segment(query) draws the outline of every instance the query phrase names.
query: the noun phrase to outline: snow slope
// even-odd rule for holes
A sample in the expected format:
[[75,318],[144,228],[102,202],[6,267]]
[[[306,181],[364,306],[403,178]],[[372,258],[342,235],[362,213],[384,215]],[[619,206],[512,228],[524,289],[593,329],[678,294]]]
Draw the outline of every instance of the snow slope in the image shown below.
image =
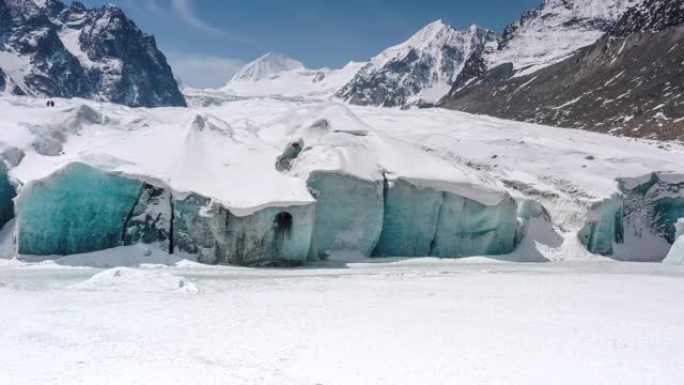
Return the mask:
[[282,55],[274,53],[269,53],[244,66],[221,91],[237,96],[255,97],[260,96],[276,96],[292,98],[303,97],[315,97],[323,99],[330,97],[352,78],[365,63],[351,62],[341,69],[308,69],[300,62]]
[[566,58],[576,50],[594,43],[631,7],[638,4],[643,0],[544,0],[540,7],[528,12],[518,21],[507,27],[498,49],[486,52],[484,56],[488,68],[493,68],[504,63],[512,63],[517,76],[529,74]]

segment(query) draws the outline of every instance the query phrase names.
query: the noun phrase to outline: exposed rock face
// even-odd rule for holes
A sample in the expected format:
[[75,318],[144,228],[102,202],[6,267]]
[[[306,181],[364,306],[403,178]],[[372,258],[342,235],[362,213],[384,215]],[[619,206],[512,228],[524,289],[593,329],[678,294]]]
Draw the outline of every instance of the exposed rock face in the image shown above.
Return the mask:
[[87,9],[82,3],[74,2],[68,6],[57,0],[38,2],[30,0],[0,0],[0,79],[0,93],[46,97],[80,97],[123,104],[134,107],[185,106],[185,100],[180,91],[165,57],[157,48],[154,37],[144,33],[117,6],[107,5],[98,9]]
[[392,107],[405,107],[413,105],[433,104],[448,92],[466,62],[475,52],[482,51],[487,44],[495,43],[497,38],[495,33],[473,25],[465,31],[458,31],[440,20],[432,23],[421,30],[407,41],[384,51],[364,66],[352,80],[338,92],[337,96],[353,104]]
[[628,36],[633,33],[650,31],[654,33],[665,29],[669,27],[678,25],[684,22],[684,2],[680,1],[664,0],[647,0],[641,5],[628,10],[611,32],[612,35],[619,36]]
[[444,107],[475,113],[493,115],[503,118],[611,133],[629,136],[659,139],[684,139],[684,33],[682,18],[684,3],[678,0],[650,0],[642,5],[627,12],[608,34],[592,45],[581,49],[568,59],[525,76],[497,77],[495,70],[486,72],[480,81],[452,91],[441,103]]

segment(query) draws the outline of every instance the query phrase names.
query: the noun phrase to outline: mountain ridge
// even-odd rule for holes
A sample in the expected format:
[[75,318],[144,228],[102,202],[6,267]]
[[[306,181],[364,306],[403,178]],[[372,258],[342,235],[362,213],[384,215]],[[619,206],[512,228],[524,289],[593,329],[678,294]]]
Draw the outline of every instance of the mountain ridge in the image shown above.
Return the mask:
[[157,47],[155,37],[145,33],[118,7],[110,4],[97,8],[90,9],[76,1],[68,5],[58,0],[0,0],[0,36],[4,43],[0,45],[0,66],[3,70],[3,84],[0,93],[41,97],[79,97],[122,104],[134,107],[182,106],[186,105],[166,58]]
[[496,33],[474,25],[463,31],[458,31],[441,20],[437,20],[427,25],[404,42],[386,49],[370,60],[348,84],[335,95],[339,98],[353,104],[382,106],[387,107],[407,107],[413,105],[428,105],[435,102],[448,90],[463,64],[471,54],[497,39]]
[[528,75],[510,78],[485,77],[484,81],[455,89],[440,102],[441,106],[473,113],[494,115],[501,118],[596,131],[620,135],[665,140],[684,140],[684,72],[681,67],[684,62],[684,50],[675,48],[684,45],[684,4],[678,0],[649,0],[624,14],[611,31],[593,44],[582,48],[565,60]]

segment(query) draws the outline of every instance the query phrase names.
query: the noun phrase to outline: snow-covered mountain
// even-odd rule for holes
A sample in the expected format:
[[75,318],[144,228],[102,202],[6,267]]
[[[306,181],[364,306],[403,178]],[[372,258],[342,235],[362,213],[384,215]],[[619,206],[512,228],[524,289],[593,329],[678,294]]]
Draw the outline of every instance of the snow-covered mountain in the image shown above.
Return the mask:
[[79,2],[73,2],[68,6],[57,0],[0,0],[0,93],[46,97],[79,97],[112,102],[133,106],[184,106],[185,102],[164,55],[158,50],[153,36],[143,33],[117,6],[109,5],[94,9],[89,9]]
[[391,107],[434,103],[447,93],[469,57],[476,52],[483,50],[485,46],[495,43],[497,38],[495,33],[474,25],[463,31],[459,31],[439,20],[426,26],[405,42],[387,49],[375,57],[347,84],[337,93],[338,97],[353,104],[382,106]]
[[231,82],[256,82],[268,79],[283,72],[301,70],[305,69],[304,64],[296,60],[277,53],[270,52],[249,63],[234,75]]
[[605,132],[621,135],[668,140],[675,139],[684,140],[684,48],[684,3],[680,0],[649,0],[625,13],[608,34],[593,44],[577,51],[565,60],[527,75],[508,78],[498,76],[494,70],[487,73],[480,83],[474,82],[452,92],[442,102],[443,106],[475,113],[488,114],[510,119]]
[[618,21],[622,14],[641,0],[545,0],[540,7],[527,13],[518,21],[508,26],[503,35],[497,50],[486,53],[485,59],[489,68],[493,68],[504,63],[512,63],[513,69],[519,75],[527,74],[564,59],[579,48],[593,44]]
[[684,22],[684,2],[676,0],[647,0],[638,6],[632,8],[626,12],[610,33],[615,36],[628,36],[635,33],[646,32],[657,33],[669,27],[680,25]]
[[244,66],[222,90],[232,95],[250,97],[274,96],[281,97],[303,97],[326,98],[330,97],[352,78],[365,63],[351,62],[341,69],[307,69],[301,62],[277,53],[269,53]]
[[643,0],[544,0],[540,6],[527,12],[517,21],[506,27],[498,44],[490,46],[470,59],[454,85],[456,90],[474,82],[479,82],[486,78],[497,80],[509,77],[526,75],[563,60],[580,48],[594,43],[605,33],[610,30],[626,11]]

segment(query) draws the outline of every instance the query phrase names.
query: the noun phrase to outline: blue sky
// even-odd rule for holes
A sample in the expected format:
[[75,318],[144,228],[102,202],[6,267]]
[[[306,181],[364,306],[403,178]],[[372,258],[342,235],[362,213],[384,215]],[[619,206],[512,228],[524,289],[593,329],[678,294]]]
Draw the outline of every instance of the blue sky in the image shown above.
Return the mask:
[[442,19],[460,29],[474,23],[499,32],[510,22],[518,19],[523,12],[538,5],[542,0],[126,0],[84,0],[85,5],[98,6],[108,2],[121,6],[142,29],[155,35],[160,46],[167,55],[176,73],[189,85],[200,87],[215,87],[223,85],[241,65],[269,51],[278,52],[302,61],[308,68],[341,67],[350,60],[365,61],[387,47],[405,40],[426,24],[437,19]]

